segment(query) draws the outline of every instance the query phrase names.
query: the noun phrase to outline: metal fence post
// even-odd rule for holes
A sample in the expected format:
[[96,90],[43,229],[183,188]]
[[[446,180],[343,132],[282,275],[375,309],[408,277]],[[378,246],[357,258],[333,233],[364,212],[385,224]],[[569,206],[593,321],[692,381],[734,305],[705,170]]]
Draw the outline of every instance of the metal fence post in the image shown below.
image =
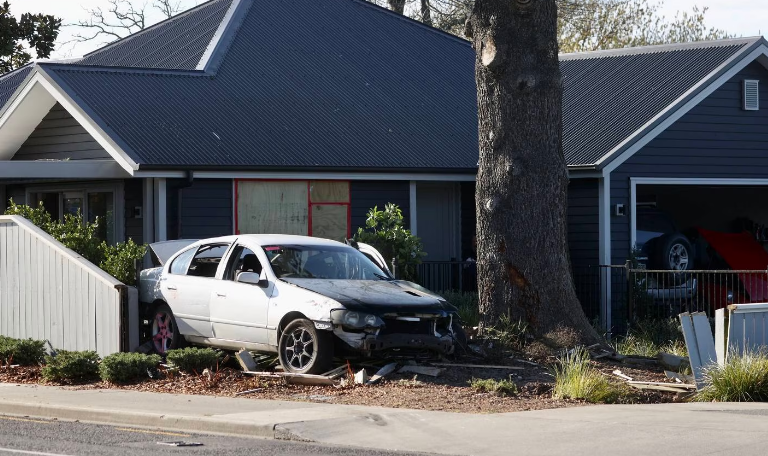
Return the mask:
[[626,260],[625,265],[626,276],[627,284],[627,324],[632,320],[634,309],[634,290],[633,281],[634,279],[632,269],[632,264],[631,260]]

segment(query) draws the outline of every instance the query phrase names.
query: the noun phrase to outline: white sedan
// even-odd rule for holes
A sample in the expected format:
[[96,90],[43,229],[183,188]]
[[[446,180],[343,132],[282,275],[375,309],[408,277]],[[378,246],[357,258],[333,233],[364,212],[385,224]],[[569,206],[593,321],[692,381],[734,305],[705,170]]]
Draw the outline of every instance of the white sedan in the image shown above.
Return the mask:
[[455,308],[440,297],[413,283],[394,280],[377,251],[368,248],[365,255],[354,247],[333,241],[303,236],[277,235],[241,235],[208,239],[195,242],[171,241],[151,246],[154,260],[159,267],[142,271],[140,279],[140,299],[148,312],[152,327],[151,334],[155,349],[160,353],[190,343],[234,350],[242,348],[257,351],[277,353],[285,371],[297,373],[321,373],[328,370],[334,356],[426,357],[451,353],[455,342],[461,343],[464,337]]

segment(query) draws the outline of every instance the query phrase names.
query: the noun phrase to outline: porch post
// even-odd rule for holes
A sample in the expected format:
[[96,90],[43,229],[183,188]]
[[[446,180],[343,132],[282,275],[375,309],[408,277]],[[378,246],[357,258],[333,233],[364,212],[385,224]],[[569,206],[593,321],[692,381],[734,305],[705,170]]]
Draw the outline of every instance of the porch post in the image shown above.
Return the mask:
[[409,190],[409,210],[410,230],[413,235],[416,236],[418,235],[417,222],[417,181],[410,181]]
[[154,184],[153,179],[149,178],[144,179],[142,212],[143,218],[143,240],[146,245],[155,241],[154,237],[155,233],[154,228],[154,214],[155,216],[154,203],[155,199],[154,194]]
[[606,333],[610,334],[612,325],[612,288],[611,290],[612,270],[608,266],[612,264],[611,255],[611,214],[610,209],[611,205],[610,194],[610,174],[605,174],[599,181],[598,197],[599,203],[599,275],[601,295],[601,320]]
[[155,241],[163,241],[167,240],[167,184],[165,178],[156,178],[154,182],[154,235]]
[[6,187],[4,184],[0,184],[0,214],[4,213],[6,208],[7,208],[7,202],[8,198],[6,192]]

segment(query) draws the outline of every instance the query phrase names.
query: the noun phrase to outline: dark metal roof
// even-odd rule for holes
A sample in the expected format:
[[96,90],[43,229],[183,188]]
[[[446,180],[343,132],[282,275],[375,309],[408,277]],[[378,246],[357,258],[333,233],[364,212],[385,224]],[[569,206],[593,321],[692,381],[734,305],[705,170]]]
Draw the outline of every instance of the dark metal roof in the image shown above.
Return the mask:
[[10,99],[16,91],[21,83],[25,80],[34,66],[34,64],[30,64],[1,76],[0,77],[0,113],[4,106]]
[[657,116],[661,114],[682,96],[693,89],[730,59],[763,38],[744,39],[634,48],[565,55],[561,56],[561,68],[564,80],[563,119],[563,148],[567,163],[571,166],[595,164]]
[[127,153],[143,167],[204,167],[353,168],[357,169],[464,170],[477,168],[476,94],[473,76],[474,53],[468,43],[359,0],[254,0],[216,75],[107,69],[76,65],[44,65],[45,70],[98,119],[127,145]]
[[195,70],[216,32],[233,0],[213,0],[199,6],[130,36],[106,46],[87,55],[77,63],[84,65],[154,68]]

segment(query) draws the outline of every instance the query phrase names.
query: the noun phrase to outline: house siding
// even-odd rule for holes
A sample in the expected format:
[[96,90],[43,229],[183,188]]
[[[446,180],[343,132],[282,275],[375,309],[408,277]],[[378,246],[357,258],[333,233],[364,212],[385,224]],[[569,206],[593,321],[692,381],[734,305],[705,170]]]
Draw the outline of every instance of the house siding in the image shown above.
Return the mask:
[[144,244],[143,231],[143,219],[135,216],[134,208],[143,206],[143,179],[128,179],[124,181],[124,197],[125,219],[125,239],[132,239],[135,243]]
[[[630,206],[630,177],[699,178],[768,178],[768,70],[757,62],[753,62],[681,118],[632,157],[611,173],[611,205],[621,203]],[[630,217],[614,217],[611,221],[612,264],[622,264],[630,255]],[[756,79],[760,81],[760,111],[743,111],[742,106],[742,83],[743,79]]]
[[77,121],[66,111],[64,107],[57,103],[43,119],[33,132],[16,153],[12,160],[68,159],[72,160],[95,159],[110,159],[111,157]]
[[376,205],[381,211],[387,203],[393,203],[399,206],[404,216],[404,223],[406,227],[410,227],[410,185],[408,181],[350,181],[350,189],[351,233],[354,235],[360,227],[365,228],[365,224],[368,211]]
[[167,187],[167,239],[200,239],[233,234],[233,181],[228,179],[195,179],[190,186],[185,186],[186,181],[179,179],[168,180]]
[[597,265],[599,261],[599,206],[598,179],[571,179],[568,189],[568,207],[567,211],[568,237],[571,263],[574,269]]

